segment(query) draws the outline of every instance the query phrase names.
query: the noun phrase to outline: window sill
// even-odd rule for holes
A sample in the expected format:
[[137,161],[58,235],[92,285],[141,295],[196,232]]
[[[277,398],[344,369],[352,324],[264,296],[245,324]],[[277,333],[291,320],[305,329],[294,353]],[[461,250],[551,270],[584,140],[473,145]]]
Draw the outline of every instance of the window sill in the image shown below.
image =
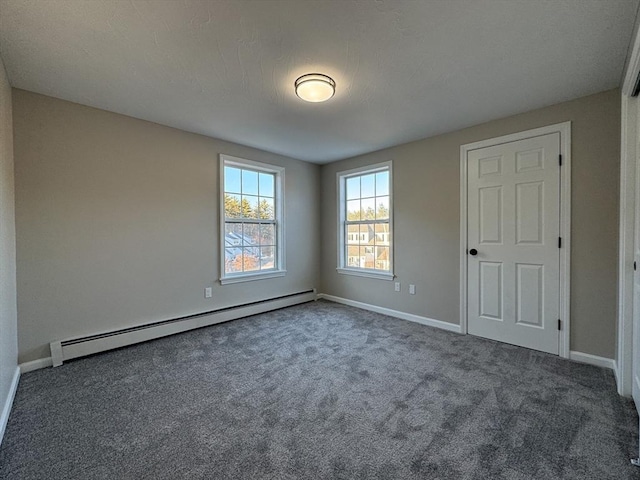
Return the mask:
[[396,276],[392,273],[378,272],[362,270],[359,269],[341,268],[340,267],[336,269],[338,273],[343,274],[364,277],[373,278],[383,280],[392,281]]
[[238,283],[259,280],[267,279],[271,278],[282,277],[286,275],[286,270],[279,270],[277,271],[271,271],[263,273],[257,273],[239,275],[235,276],[231,276],[220,278],[221,285]]

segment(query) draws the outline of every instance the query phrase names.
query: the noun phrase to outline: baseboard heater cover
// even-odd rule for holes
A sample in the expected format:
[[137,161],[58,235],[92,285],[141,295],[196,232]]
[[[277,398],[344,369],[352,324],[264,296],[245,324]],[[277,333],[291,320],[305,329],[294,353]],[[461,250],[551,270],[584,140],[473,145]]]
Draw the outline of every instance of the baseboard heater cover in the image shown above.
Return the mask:
[[111,331],[80,337],[76,337],[65,340],[50,342],[52,363],[54,367],[62,365],[64,361],[126,346],[224,322],[311,301],[317,300],[316,290],[313,289],[249,303],[228,307],[192,315]]

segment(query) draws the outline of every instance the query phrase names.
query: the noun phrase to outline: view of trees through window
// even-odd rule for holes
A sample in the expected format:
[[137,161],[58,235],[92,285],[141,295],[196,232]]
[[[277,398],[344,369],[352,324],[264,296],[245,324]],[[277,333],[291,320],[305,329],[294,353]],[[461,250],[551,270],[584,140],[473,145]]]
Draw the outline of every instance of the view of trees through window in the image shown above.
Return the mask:
[[272,173],[225,165],[224,170],[224,202],[225,230],[224,234],[225,256],[225,273],[229,274],[247,272],[256,272],[276,269],[277,235],[276,236],[275,188],[276,175]]
[[387,271],[391,271],[391,261],[390,254],[391,242],[390,219],[390,180],[389,169],[385,170],[346,177],[345,182],[345,197],[344,233],[346,238],[344,242],[346,267]]

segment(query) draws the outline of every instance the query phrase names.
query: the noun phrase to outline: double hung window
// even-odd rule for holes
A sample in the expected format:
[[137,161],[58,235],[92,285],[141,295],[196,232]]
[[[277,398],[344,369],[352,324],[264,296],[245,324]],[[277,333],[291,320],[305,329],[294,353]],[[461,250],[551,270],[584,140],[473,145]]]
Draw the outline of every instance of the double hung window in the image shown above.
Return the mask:
[[392,174],[391,161],[386,163],[338,173],[339,208],[338,271],[342,273],[393,279],[392,216]]
[[277,166],[221,155],[221,203],[222,261],[221,284],[230,283],[284,275],[283,232],[283,186],[284,169]]

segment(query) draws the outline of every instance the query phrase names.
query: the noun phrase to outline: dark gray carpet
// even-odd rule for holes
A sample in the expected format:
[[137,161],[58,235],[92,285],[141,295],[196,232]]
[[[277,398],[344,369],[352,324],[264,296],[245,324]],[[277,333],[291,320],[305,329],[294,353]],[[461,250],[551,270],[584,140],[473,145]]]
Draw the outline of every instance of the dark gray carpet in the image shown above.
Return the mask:
[[324,301],[320,301],[231,322],[75,361],[60,367],[23,375],[0,454],[0,479],[357,479],[612,479],[640,478],[640,470],[628,464],[637,451],[637,418],[632,402],[617,396],[612,372],[541,353],[468,336],[463,336]]

